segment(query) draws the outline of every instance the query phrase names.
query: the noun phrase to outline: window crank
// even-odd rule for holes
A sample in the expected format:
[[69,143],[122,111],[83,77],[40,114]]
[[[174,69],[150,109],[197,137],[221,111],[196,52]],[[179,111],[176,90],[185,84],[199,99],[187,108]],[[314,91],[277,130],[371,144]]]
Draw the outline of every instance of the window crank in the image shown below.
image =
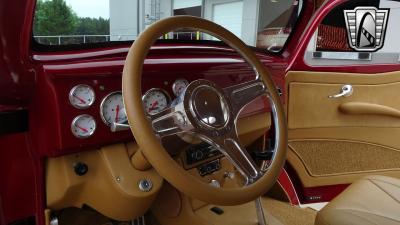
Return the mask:
[[341,92],[339,94],[327,96],[330,98],[333,98],[348,97],[352,95],[353,93],[353,89],[352,85],[348,84],[344,85],[341,89]]

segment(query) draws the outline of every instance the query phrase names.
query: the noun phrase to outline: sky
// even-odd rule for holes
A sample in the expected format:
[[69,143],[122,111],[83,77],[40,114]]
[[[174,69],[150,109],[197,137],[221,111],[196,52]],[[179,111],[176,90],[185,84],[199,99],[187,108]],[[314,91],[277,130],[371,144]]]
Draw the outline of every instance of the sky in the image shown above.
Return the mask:
[[109,0],[66,0],[67,5],[72,7],[72,9],[76,12],[79,17],[86,17],[99,18],[97,17],[109,18]]

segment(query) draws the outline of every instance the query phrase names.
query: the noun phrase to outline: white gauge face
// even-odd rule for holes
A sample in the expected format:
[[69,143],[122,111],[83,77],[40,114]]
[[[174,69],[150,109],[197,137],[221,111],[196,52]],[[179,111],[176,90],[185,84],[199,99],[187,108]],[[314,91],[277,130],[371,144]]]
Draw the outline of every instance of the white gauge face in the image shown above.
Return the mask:
[[179,79],[177,80],[173,83],[172,88],[174,95],[178,97],[181,93],[185,90],[189,83],[187,80],[183,79]]
[[104,123],[109,126],[114,122],[117,123],[126,123],[127,121],[127,117],[123,101],[122,93],[120,92],[113,92],[105,97],[102,102],[100,108],[101,117]]
[[167,108],[169,103],[170,99],[167,93],[164,91],[160,89],[150,89],[143,97],[143,102],[146,112],[151,115],[157,114]]
[[90,86],[81,84],[82,85],[78,85],[71,89],[71,90],[69,94],[69,100],[71,104],[72,105],[76,108],[81,109],[85,109],[89,107],[94,103],[95,99],[95,95],[94,91]]
[[77,116],[72,122],[71,126],[71,130],[75,137],[82,138],[87,138],[91,136],[92,136],[96,129],[96,123],[93,117],[89,115],[79,115],[81,116]]

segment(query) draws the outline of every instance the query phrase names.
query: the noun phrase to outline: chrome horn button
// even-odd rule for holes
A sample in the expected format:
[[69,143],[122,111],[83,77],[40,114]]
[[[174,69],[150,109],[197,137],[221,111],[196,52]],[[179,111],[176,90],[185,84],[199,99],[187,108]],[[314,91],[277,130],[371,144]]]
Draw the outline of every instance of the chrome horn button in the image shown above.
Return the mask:
[[221,128],[225,127],[229,119],[229,110],[228,105],[225,100],[222,94],[218,90],[211,86],[205,85],[201,85],[194,89],[191,99],[191,109],[193,116],[197,118],[201,123],[209,127],[214,128]]

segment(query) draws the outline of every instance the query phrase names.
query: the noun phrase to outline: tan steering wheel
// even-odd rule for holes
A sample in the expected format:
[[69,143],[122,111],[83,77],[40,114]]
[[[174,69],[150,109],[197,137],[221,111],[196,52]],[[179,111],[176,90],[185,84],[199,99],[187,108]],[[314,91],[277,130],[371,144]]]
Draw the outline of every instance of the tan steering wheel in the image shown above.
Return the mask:
[[[220,205],[237,205],[253,200],[265,193],[275,182],[284,164],[286,158],[287,138],[287,131],[283,109],[278,93],[269,73],[253,52],[236,36],[224,28],[210,21],[195,17],[187,16],[176,16],[161,20],[153,24],[140,34],[129,50],[123,72],[123,93],[124,101],[130,126],[135,138],[143,153],[151,164],[165,179],[182,192],[197,199],[207,202]],[[218,38],[240,53],[247,62],[252,65],[257,75],[255,80],[222,89],[208,80],[197,80],[192,82],[174,105],[164,111],[149,118],[143,109],[141,82],[143,64],[150,48],[158,38],[164,34],[181,28],[189,28],[207,33]],[[197,134],[201,139],[217,147],[246,179],[246,185],[239,188],[217,188],[203,182],[187,172],[169,155],[160,142],[161,137],[185,132]],[[236,121],[239,113],[242,108],[257,97],[266,94],[270,101],[274,120],[276,139],[273,159],[268,168],[259,168],[247,152],[239,143],[236,128]]]

